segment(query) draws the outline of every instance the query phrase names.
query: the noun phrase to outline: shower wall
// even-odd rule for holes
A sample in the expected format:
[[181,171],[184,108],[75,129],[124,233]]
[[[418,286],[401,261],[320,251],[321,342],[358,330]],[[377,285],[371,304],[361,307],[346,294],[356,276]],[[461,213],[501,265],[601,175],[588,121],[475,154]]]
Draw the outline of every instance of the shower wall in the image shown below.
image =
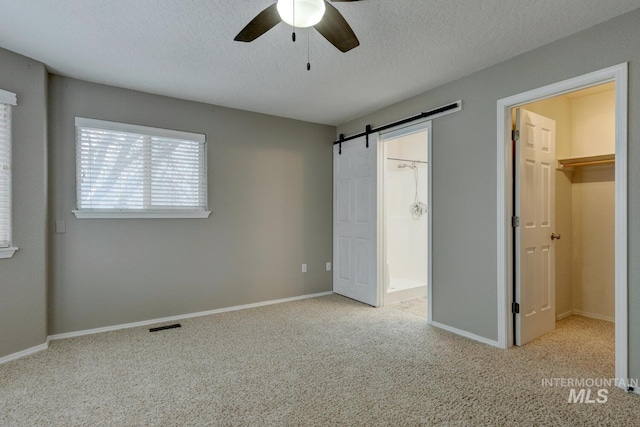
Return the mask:
[[[423,215],[418,219],[413,219],[411,207],[414,203],[416,186],[414,171],[411,167],[398,168],[400,164],[413,165],[410,161],[389,160],[390,157],[424,162],[428,161],[427,131],[388,141],[386,146],[385,207],[387,231],[386,235],[388,291],[392,292],[414,287],[427,285],[428,249],[428,214]],[[418,198],[423,204],[428,204],[428,165],[424,163],[415,163],[418,171]]]

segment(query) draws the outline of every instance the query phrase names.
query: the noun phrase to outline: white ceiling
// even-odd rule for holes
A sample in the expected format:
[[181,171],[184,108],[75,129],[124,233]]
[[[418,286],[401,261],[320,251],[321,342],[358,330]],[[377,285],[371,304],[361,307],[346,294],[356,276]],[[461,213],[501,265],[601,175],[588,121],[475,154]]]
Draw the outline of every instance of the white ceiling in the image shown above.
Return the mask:
[[[368,0],[348,3],[334,3],[351,25],[362,45],[347,53],[341,53],[315,31],[299,30],[296,44],[291,41],[290,28],[281,23],[252,43],[233,42],[235,35],[260,11],[272,4],[272,0],[0,0],[0,46],[43,62],[53,73],[115,86],[319,123],[338,125],[599,23],[639,7],[640,0]],[[312,71],[306,71],[308,33],[310,37]]]

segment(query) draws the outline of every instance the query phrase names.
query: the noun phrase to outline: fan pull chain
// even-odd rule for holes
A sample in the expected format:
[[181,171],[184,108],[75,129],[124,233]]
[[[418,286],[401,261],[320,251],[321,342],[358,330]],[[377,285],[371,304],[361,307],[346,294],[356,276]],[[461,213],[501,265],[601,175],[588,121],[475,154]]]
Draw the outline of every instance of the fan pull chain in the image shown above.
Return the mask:
[[307,32],[308,36],[308,44],[307,49],[308,47],[308,52],[307,71],[310,71],[311,67],[310,60],[310,37],[311,31],[310,28]]
[[292,41],[294,42],[296,41],[295,24],[295,0],[292,0],[293,5],[292,6],[292,13],[293,11],[292,21],[293,25],[292,26]]

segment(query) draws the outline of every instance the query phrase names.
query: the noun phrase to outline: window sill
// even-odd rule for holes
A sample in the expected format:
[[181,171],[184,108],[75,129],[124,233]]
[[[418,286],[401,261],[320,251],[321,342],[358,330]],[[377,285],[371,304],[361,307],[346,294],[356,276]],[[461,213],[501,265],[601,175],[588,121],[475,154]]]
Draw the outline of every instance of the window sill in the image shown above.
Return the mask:
[[212,211],[197,211],[175,212],[108,212],[86,211],[72,210],[73,214],[79,219],[150,219],[173,218],[208,218]]
[[12,258],[14,254],[19,248],[15,247],[9,247],[7,248],[0,248],[0,259]]

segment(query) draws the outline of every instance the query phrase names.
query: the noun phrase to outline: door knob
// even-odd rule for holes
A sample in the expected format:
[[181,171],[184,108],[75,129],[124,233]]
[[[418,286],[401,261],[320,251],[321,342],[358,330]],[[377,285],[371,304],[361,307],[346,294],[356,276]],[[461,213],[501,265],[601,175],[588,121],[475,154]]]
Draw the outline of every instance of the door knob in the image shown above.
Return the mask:
[[551,235],[551,240],[556,240],[556,239],[558,240],[562,237],[560,236],[562,235],[553,233]]

